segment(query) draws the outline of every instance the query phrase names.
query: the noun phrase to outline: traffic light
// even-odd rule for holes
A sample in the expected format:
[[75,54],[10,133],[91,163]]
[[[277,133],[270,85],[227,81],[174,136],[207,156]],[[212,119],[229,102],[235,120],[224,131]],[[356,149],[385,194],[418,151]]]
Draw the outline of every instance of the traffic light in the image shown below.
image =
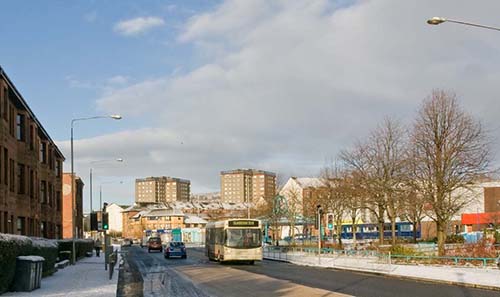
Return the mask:
[[321,225],[321,220],[322,210],[321,205],[317,205],[317,212],[315,216],[315,229],[319,229],[320,223]]
[[96,212],[92,212],[90,215],[90,226],[91,231],[97,231],[98,229],[98,221],[97,214]]
[[104,230],[108,230],[109,228],[109,214],[105,212],[106,213],[102,213],[102,229]]
[[328,225],[328,229],[331,230],[333,229],[333,214],[328,214],[327,219]]

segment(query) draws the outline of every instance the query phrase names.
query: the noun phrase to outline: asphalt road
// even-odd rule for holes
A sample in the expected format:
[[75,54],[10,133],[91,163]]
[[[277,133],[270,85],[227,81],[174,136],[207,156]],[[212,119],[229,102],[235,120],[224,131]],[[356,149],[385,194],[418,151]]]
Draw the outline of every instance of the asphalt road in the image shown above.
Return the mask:
[[308,267],[273,261],[263,261],[254,265],[222,264],[208,261],[201,248],[194,248],[188,249],[188,259],[164,259],[161,253],[153,253],[148,254],[146,249],[131,247],[130,251],[143,275],[145,296],[235,296],[239,297],[250,296],[357,296],[376,297],[409,296],[475,297],[500,296],[499,292],[448,285],[405,280],[368,274],[321,268]]

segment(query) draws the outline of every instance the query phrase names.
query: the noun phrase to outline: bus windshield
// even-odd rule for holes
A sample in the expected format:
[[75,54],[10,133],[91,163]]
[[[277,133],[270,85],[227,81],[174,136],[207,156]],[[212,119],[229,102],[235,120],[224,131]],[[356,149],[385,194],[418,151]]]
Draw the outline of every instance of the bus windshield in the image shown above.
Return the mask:
[[226,246],[233,248],[256,248],[261,246],[261,233],[260,229],[226,229]]

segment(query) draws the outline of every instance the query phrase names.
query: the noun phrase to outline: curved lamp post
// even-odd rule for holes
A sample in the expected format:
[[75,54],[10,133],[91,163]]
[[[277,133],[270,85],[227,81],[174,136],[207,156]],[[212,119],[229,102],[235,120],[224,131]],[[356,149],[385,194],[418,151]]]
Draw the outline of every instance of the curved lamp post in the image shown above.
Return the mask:
[[102,116],[97,116],[80,118],[76,118],[71,120],[71,131],[70,146],[71,154],[70,152],[71,158],[71,184],[72,206],[72,258],[73,266],[76,262],[76,258],[75,251],[76,251],[75,244],[76,227],[75,216],[75,204],[76,196],[74,190],[74,184],[75,180],[74,173],[74,150],[73,139],[74,122],[81,121],[97,119],[112,118],[110,119],[118,120],[122,119],[122,115],[118,115],[114,115]]
[[428,18],[427,23],[430,25],[437,25],[441,24],[445,22],[455,23],[465,25],[477,27],[487,29],[493,30],[500,31],[500,28],[496,27],[488,26],[474,23],[456,20],[444,18],[442,17],[433,17],[429,19]]

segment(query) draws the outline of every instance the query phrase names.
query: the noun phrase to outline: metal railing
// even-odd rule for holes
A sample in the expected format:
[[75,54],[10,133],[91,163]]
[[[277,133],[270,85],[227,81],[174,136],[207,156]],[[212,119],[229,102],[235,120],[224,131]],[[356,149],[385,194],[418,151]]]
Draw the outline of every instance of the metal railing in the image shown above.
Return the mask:
[[340,250],[329,248],[322,248],[318,256],[318,248],[306,247],[288,247],[266,246],[263,251],[265,258],[284,261],[335,267],[335,266],[381,270],[391,270],[391,265],[396,264],[425,264],[432,265],[436,264],[445,265],[482,267],[484,268],[491,267],[496,267],[498,262],[498,258],[478,257],[444,256],[406,255],[391,254],[390,252],[384,253],[373,250]]
[[116,252],[112,252],[109,256],[109,278],[111,281],[113,274],[115,265],[117,262],[117,254]]

